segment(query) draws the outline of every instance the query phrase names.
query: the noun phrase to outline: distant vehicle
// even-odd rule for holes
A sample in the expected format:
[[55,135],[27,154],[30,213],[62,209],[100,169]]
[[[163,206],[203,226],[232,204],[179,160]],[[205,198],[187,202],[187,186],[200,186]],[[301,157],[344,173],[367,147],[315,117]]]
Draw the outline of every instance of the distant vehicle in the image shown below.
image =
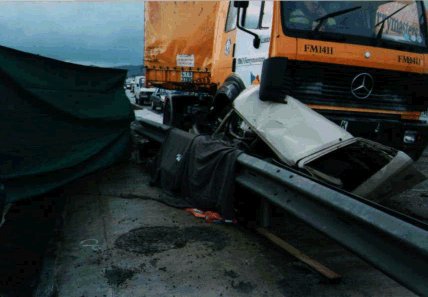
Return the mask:
[[140,105],[149,104],[151,95],[156,91],[156,88],[146,88],[142,87],[141,89],[140,87],[138,93],[135,93],[136,103]]
[[161,111],[163,111],[165,101],[165,97],[168,95],[168,91],[159,88],[150,96],[151,108],[152,110],[156,110],[156,109],[160,108]]
[[134,90],[135,79],[134,81],[134,79],[130,79],[128,82],[129,86],[129,89],[132,94]]
[[131,78],[127,78],[124,84],[124,89],[129,90],[131,89],[133,81],[135,81]]
[[124,89],[127,90],[131,90],[132,86],[134,83],[134,79],[132,78],[128,78],[125,80],[125,84],[123,86]]
[[139,95],[141,89],[144,88],[145,82],[145,77],[143,76],[136,76],[134,82],[131,92],[132,91],[135,95],[137,99]]

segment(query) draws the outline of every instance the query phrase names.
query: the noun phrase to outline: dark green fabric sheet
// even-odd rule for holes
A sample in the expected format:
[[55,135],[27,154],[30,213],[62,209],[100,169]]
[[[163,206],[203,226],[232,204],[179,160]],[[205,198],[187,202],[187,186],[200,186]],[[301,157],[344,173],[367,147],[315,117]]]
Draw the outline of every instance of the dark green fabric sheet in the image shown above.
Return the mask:
[[132,108],[123,88],[127,71],[77,65],[22,52],[4,47],[0,47],[0,182],[4,184],[7,203],[45,193],[72,180],[111,164],[123,155],[129,143],[129,126],[134,117]]

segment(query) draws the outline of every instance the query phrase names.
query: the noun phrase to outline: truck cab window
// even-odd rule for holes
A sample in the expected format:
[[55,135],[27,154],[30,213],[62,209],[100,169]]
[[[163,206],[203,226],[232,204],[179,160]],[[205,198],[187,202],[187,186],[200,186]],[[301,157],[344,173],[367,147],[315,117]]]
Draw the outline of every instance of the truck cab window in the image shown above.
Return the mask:
[[249,5],[246,11],[243,21],[243,26],[248,29],[266,29],[271,27],[272,14],[273,10],[273,1],[249,1]]
[[249,5],[246,11],[244,19],[244,24],[243,26],[248,29],[258,29],[259,27],[261,15],[262,1],[249,1]]
[[[390,2],[377,6],[375,21],[376,19],[376,24],[385,20],[384,30],[382,32],[382,38],[384,39],[415,45],[425,45],[424,35],[421,29],[422,28],[420,20],[417,18],[422,18],[422,13],[421,6],[414,2],[405,3]],[[378,34],[381,26],[378,25],[375,29],[376,30],[375,34]],[[396,14],[388,18],[393,12],[397,12]]]
[[230,1],[229,5],[227,18],[226,23],[225,32],[228,32],[234,30],[236,27],[237,9],[233,5],[233,1]]
[[[340,36],[352,42],[359,43],[372,44],[402,49],[411,49],[417,51],[421,50],[425,51],[426,45],[424,9],[420,1],[319,1],[288,1],[283,3],[282,8],[283,18],[286,28],[285,32],[295,36],[321,39],[325,36]],[[334,16],[325,19],[317,30],[319,23],[318,19],[330,14]],[[309,32],[318,31],[318,37],[314,37]]]
[[273,1],[265,1],[264,4],[263,11],[261,17],[261,29],[270,28],[272,23],[273,5]]

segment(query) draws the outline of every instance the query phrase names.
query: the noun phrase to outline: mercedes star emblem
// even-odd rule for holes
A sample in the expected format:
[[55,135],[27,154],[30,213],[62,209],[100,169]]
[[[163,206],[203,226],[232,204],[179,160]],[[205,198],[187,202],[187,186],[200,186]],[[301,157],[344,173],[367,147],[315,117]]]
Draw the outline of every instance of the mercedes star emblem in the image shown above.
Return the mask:
[[374,82],[373,77],[368,73],[361,73],[356,76],[352,81],[351,86],[351,92],[356,98],[363,99],[369,97],[373,90]]

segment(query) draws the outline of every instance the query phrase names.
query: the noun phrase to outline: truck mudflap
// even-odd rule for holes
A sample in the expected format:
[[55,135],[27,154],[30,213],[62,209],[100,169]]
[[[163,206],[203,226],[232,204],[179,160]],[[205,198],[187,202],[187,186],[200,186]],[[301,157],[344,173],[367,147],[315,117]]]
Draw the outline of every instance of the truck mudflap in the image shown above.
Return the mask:
[[316,179],[336,187],[363,197],[373,199],[380,197],[384,198],[401,192],[412,187],[426,178],[412,166],[413,160],[404,153],[383,145],[361,138],[355,138],[348,132],[299,101],[289,96],[273,101],[263,101],[259,99],[259,85],[248,89],[239,95],[233,103],[234,109],[239,116],[258,137],[263,140],[281,161],[287,165],[298,169]]

